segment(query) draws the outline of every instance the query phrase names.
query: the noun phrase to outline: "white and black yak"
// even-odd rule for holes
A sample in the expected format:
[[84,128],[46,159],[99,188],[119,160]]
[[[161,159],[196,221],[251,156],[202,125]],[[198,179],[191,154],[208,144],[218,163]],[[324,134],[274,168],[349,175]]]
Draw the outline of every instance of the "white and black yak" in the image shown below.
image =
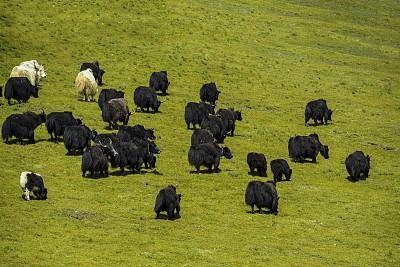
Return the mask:
[[159,72],[153,72],[151,75],[149,82],[149,87],[154,89],[156,91],[161,91],[163,95],[166,95],[167,94],[167,90],[170,84],[169,80],[168,82],[167,71],[161,71]]
[[78,73],[78,74],[75,80],[75,87],[77,88],[79,97],[83,100],[86,101],[95,101],[94,96],[97,94],[98,90],[98,86],[94,77],[91,69],[87,69]]
[[299,136],[291,137],[288,142],[289,157],[292,158],[296,163],[297,161],[302,162],[307,158],[311,158],[313,163],[316,163],[316,158],[319,152],[325,159],[329,159],[329,149],[327,145],[322,145],[319,140],[318,134],[311,134],[308,136]]
[[241,121],[242,121],[242,115],[240,111],[236,111],[233,109],[219,109],[216,114],[221,116],[223,122],[226,129],[227,134],[231,135],[229,136],[234,136],[235,127],[236,123],[236,120]]
[[[66,111],[62,112],[52,112],[47,115],[46,123],[45,123],[47,130],[50,135],[51,140],[58,144],[58,137],[62,136],[64,135],[65,127],[70,126],[81,125],[82,121],[79,119],[74,118],[74,117],[70,111]],[[53,136],[54,133],[54,138]]]
[[90,147],[91,145],[91,140],[94,140],[97,134],[98,133],[94,130],[89,129],[87,126],[83,125],[77,125],[75,126],[67,126],[64,131],[64,145],[65,147],[68,151],[67,155],[71,155],[73,151],[79,151],[81,155],[82,154],[83,154],[85,148]]
[[361,151],[355,151],[346,158],[345,163],[346,168],[352,180],[359,180],[361,176],[361,174],[364,174],[364,178],[366,178],[369,176],[370,164],[370,156],[368,155],[364,156],[366,155]]
[[282,159],[275,159],[270,162],[271,171],[272,171],[274,178],[274,183],[282,181],[282,177],[284,174],[287,181],[288,181],[291,179],[292,171],[289,166],[286,160]]
[[317,99],[319,100],[314,100],[307,103],[305,110],[305,126],[309,120],[309,119],[313,119],[316,126],[317,124],[318,126],[318,121],[321,121],[321,124],[326,124],[333,119],[331,118],[333,111],[328,108],[327,105],[326,100],[322,99]]
[[94,61],[96,62],[88,62],[82,63],[81,68],[80,66],[80,71],[83,71],[87,69],[91,69],[94,77],[98,82],[98,85],[102,85],[102,78],[106,70],[100,69],[98,61]]
[[211,82],[203,85],[200,90],[200,99],[204,102],[208,102],[211,104],[215,105],[215,103],[218,99],[220,93],[221,93],[217,88],[216,84],[213,82]]
[[42,113],[37,114],[33,112],[26,112],[22,114],[13,114],[7,117],[2,126],[2,137],[6,144],[8,144],[10,137],[15,136],[19,140],[22,145],[24,139],[28,139],[30,143],[35,143],[34,136],[34,131],[38,126],[46,121],[46,115],[43,110]]
[[188,160],[190,165],[195,166],[197,173],[201,172],[200,171],[200,166],[206,166],[211,173],[213,166],[215,171],[219,171],[220,157],[224,157],[230,160],[233,156],[229,148],[225,147],[221,148],[216,143],[210,142],[212,143],[204,143],[193,146],[190,147],[188,154]]
[[39,86],[39,82],[44,78],[46,77],[46,73],[43,65],[40,65],[37,60],[31,60],[29,61],[25,61],[20,63],[20,65],[14,67],[11,72],[9,77],[26,77],[29,81],[31,85],[35,86]]
[[[156,198],[154,210],[156,212],[157,216],[156,218],[160,218],[160,212],[166,211],[169,220],[173,220],[174,218],[179,217],[180,209],[181,194],[176,194],[176,187],[172,185],[169,185],[169,186],[165,188],[160,190]],[[176,215],[175,213],[176,210]]]
[[246,204],[251,206],[251,213],[254,213],[254,205],[259,209],[259,213],[262,213],[262,208],[268,208],[270,213],[276,215],[278,214],[278,202],[279,198],[274,181],[261,182],[263,181],[252,181],[248,183],[245,194],[245,200]]
[[118,121],[123,123],[123,125],[127,125],[129,120],[130,115],[132,114],[129,110],[128,103],[126,102],[128,101],[123,98],[115,98],[117,99],[112,99],[105,103],[102,110],[102,117],[104,122],[108,122],[109,124],[109,129],[118,129],[118,125],[117,123]]
[[184,118],[187,125],[187,129],[190,129],[190,124],[192,124],[194,129],[196,128],[196,124],[200,125],[203,120],[209,116],[209,114],[215,114],[215,106],[213,105],[202,102],[198,103],[194,102],[189,102],[185,107],[185,109]]
[[140,86],[135,89],[134,94],[134,102],[137,107],[139,107],[142,112],[145,112],[145,108],[146,109],[148,113],[150,108],[152,109],[154,113],[158,112],[159,108],[162,102],[158,100],[157,95],[154,89],[148,87]]
[[5,87],[4,94],[5,99],[7,99],[8,103],[8,105],[11,105],[11,99],[15,99],[19,103],[23,102],[24,103],[28,102],[29,99],[32,95],[35,99],[39,97],[38,93],[39,89],[36,85],[32,85],[26,77],[12,77],[7,80]]
[[34,196],[35,196],[36,200],[46,200],[47,198],[47,188],[44,187],[44,181],[41,175],[37,173],[29,172],[26,171],[21,173],[20,178],[20,186],[24,193],[22,196],[24,200],[28,200],[29,201],[31,199],[30,194],[30,192],[33,192]]

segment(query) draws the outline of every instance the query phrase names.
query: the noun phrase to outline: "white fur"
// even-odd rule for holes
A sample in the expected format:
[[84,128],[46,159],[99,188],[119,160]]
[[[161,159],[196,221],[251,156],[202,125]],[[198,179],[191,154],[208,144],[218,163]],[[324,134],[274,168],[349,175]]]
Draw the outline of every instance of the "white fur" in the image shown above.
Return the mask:
[[28,78],[28,79],[32,85],[37,85],[39,84],[40,80],[46,77],[46,73],[44,67],[41,65],[35,60],[30,60],[32,61],[25,61],[20,63],[20,65],[14,67],[11,72],[10,77],[24,77]]
[[[32,172],[23,171],[25,172],[21,172],[20,179],[20,184],[21,188],[24,192],[24,199],[26,200],[30,200],[30,192],[26,187],[27,182],[28,182],[27,178],[27,174],[31,173]],[[35,173],[36,175],[41,176],[40,174],[36,173]]]
[[94,101],[94,97],[97,93],[98,91],[98,87],[94,77],[91,69],[86,69],[86,70],[79,72],[75,80],[75,85],[78,90],[78,93],[81,98],[86,101]]

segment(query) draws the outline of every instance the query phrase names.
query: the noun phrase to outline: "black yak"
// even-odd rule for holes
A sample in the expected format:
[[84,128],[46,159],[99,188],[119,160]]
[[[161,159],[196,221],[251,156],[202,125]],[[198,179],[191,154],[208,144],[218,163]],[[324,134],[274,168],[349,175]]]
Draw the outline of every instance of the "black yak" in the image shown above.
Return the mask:
[[123,98],[115,98],[117,99],[112,99],[107,102],[103,107],[102,112],[102,117],[104,122],[108,122],[109,124],[109,128],[111,129],[115,129],[119,128],[117,123],[118,121],[123,123],[123,125],[127,125],[129,120],[130,115],[132,114],[129,110],[128,104],[126,100]]
[[289,157],[293,159],[295,162],[298,161],[302,162],[307,158],[311,158],[313,163],[316,163],[316,158],[319,152],[325,159],[329,159],[329,150],[327,145],[322,145],[319,140],[318,134],[311,134],[308,136],[299,136],[291,137],[288,142]]
[[26,171],[21,173],[20,178],[20,183],[21,189],[25,192],[22,196],[24,200],[30,200],[30,192],[33,192],[37,200],[46,200],[47,198],[47,188],[44,187],[44,181],[41,175],[37,173],[30,172],[26,172]]
[[247,163],[250,169],[250,174],[255,174],[254,170],[257,169],[257,172],[258,176],[265,177],[267,177],[267,163],[265,155],[261,153],[251,152],[247,154]]
[[192,146],[204,143],[214,142],[214,138],[212,133],[209,130],[205,129],[195,129],[192,134],[191,139],[191,144]]
[[201,123],[201,128],[204,129],[208,129],[213,135],[217,142],[218,143],[223,143],[225,138],[226,138],[226,129],[221,116],[217,115],[209,115],[208,117],[204,118],[202,122]]
[[38,114],[31,112],[26,112],[22,114],[13,114],[7,117],[2,126],[2,137],[7,145],[10,137],[15,136],[20,142],[22,145],[23,139],[29,139],[29,143],[35,143],[34,136],[34,130],[42,123],[46,121],[46,115],[43,110],[42,113]]
[[214,111],[215,106],[206,103],[200,102],[202,103],[189,102],[185,107],[185,113],[184,115],[185,121],[187,125],[187,129],[190,129],[190,124],[192,124],[194,129],[196,128],[196,124],[200,125],[204,118],[205,119],[210,114],[215,114],[215,109]]
[[101,110],[102,110],[104,106],[109,100],[119,98],[124,98],[125,93],[121,91],[116,91],[118,90],[114,89],[110,88],[112,89],[102,89],[102,90],[99,95],[98,104]]
[[97,134],[98,133],[94,130],[89,129],[87,126],[83,125],[78,125],[76,126],[68,126],[65,128],[64,135],[64,143],[65,147],[68,151],[68,155],[69,155],[74,151],[80,151],[81,154],[83,154],[84,149],[91,146],[91,140],[94,140]]
[[359,180],[360,178],[361,173],[363,173],[365,178],[369,177],[370,163],[370,157],[368,154],[366,157],[362,151],[355,151],[346,158],[345,162],[346,168],[349,174],[351,179],[355,180]]
[[231,134],[229,135],[232,136],[234,135],[235,128],[235,124],[236,120],[241,121],[242,121],[242,115],[240,111],[236,111],[233,109],[220,109],[217,111],[217,115],[220,115],[223,121],[224,125],[226,129],[227,134]]
[[149,83],[150,88],[152,88],[156,91],[161,91],[163,95],[166,95],[168,93],[166,92],[170,84],[167,77],[167,71],[161,71],[159,72],[154,72],[152,73],[150,78]]
[[126,175],[125,170],[126,167],[135,171],[140,172],[140,168],[144,161],[143,159],[146,155],[142,149],[132,142],[118,142],[114,144],[115,151],[116,149],[118,156],[111,158],[111,166],[114,168],[119,167],[122,175]]
[[105,134],[97,134],[94,140],[94,141],[96,144],[107,143],[110,139],[113,145],[114,144],[120,141],[116,133],[109,133]]
[[160,154],[161,150],[153,141],[145,140],[134,137],[130,141],[132,142],[138,147],[143,159],[143,163],[145,164],[145,168],[155,168],[156,159],[155,154]]
[[188,154],[188,160],[190,165],[195,166],[197,173],[201,172],[200,171],[200,166],[206,166],[210,172],[214,166],[215,171],[219,171],[220,158],[223,156],[230,160],[233,156],[229,148],[225,147],[221,148],[217,144],[212,142],[213,143],[205,143],[193,146],[190,147]]
[[153,113],[158,112],[161,103],[158,99],[154,89],[148,87],[140,86],[135,89],[134,94],[134,102],[137,107],[139,107],[142,112],[146,111],[143,109],[147,109],[148,113],[150,108],[153,109]]
[[124,142],[132,140],[133,138],[146,139],[151,140],[155,140],[156,138],[154,134],[154,130],[151,128],[146,129],[144,126],[140,125],[136,125],[132,126],[121,126],[118,131],[117,136],[119,140]]
[[[79,119],[75,119],[71,112],[69,111],[65,111],[63,112],[52,112],[47,115],[47,118],[45,123],[47,130],[50,135],[51,141],[58,142],[58,137],[64,135],[64,131],[67,126],[81,125],[82,121]],[[53,136],[54,133],[54,138]]]
[[23,77],[12,77],[7,80],[4,91],[4,96],[7,100],[9,105],[11,105],[11,98],[12,98],[18,101],[18,103],[24,102],[25,103],[29,100],[30,96],[33,96],[34,98],[38,98],[38,90],[39,90],[38,86],[36,86],[32,85],[28,79],[29,78]]
[[328,120],[331,121],[331,118],[333,111],[327,108],[326,100],[322,99],[317,99],[319,100],[314,100],[309,102],[306,106],[305,111],[305,124],[306,126],[310,118],[314,120],[316,126],[317,124],[318,126],[318,121],[321,121],[321,124],[327,124]]
[[292,169],[291,170],[286,160],[282,159],[275,159],[270,162],[271,171],[272,171],[274,177],[274,181],[275,183],[283,180],[282,179],[283,174],[284,174],[287,181],[288,181],[291,179]]
[[214,82],[210,82],[212,83],[205,84],[201,87],[200,92],[200,99],[204,102],[208,102],[214,105],[215,105],[216,100],[218,100],[218,97],[221,92],[218,90],[216,85]]
[[118,155],[112,144],[111,138],[105,143],[101,143],[87,148],[82,157],[82,163],[81,168],[82,172],[82,176],[85,177],[86,171],[89,171],[91,176],[98,174],[101,176],[108,177],[108,170],[109,160],[116,157]]
[[81,68],[80,66],[80,71],[83,71],[87,69],[91,69],[94,77],[97,80],[98,84],[98,85],[102,85],[102,78],[106,70],[100,69],[98,61],[94,61],[96,62],[88,62],[82,63]]
[[155,218],[159,218],[160,212],[165,211],[167,212],[168,219],[171,220],[175,217],[174,211],[176,211],[176,217],[179,217],[180,208],[181,194],[176,194],[176,190],[175,186],[171,185],[169,185],[169,186],[159,191],[159,192],[156,198],[154,210],[158,216]]
[[278,201],[279,199],[275,184],[273,181],[261,182],[263,181],[252,181],[248,183],[245,194],[245,200],[246,204],[251,206],[251,213],[254,213],[254,205],[259,209],[259,213],[262,213],[262,208],[268,208],[270,213],[276,215],[278,214]]

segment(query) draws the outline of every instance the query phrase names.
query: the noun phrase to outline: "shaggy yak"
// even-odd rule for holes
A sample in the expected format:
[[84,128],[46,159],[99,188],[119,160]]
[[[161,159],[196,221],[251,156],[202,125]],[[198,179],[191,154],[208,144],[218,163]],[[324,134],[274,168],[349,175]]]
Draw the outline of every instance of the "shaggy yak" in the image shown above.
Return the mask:
[[38,86],[40,81],[47,76],[43,65],[41,65],[35,60],[30,60],[32,61],[27,61],[21,62],[19,66],[15,66],[12,70],[10,74],[10,77],[25,77],[29,80],[30,84],[34,86]]
[[176,217],[179,217],[180,208],[181,194],[176,194],[176,187],[171,185],[169,185],[169,186],[159,191],[159,192],[156,198],[154,210],[157,215],[156,219],[160,217],[160,212],[165,211],[167,212],[168,219],[171,220],[175,217],[174,210],[176,210]]
[[254,205],[259,209],[259,213],[262,213],[262,208],[264,207],[270,209],[269,213],[276,215],[278,214],[278,201],[279,199],[275,184],[273,181],[261,182],[263,181],[252,181],[248,183],[248,185],[245,194],[245,203],[251,206],[251,213],[254,213]]
[[78,91],[79,96],[82,100],[87,101],[95,101],[94,96],[97,94],[98,90],[98,86],[94,77],[91,69],[86,69],[86,70],[79,72],[75,80],[75,85]]

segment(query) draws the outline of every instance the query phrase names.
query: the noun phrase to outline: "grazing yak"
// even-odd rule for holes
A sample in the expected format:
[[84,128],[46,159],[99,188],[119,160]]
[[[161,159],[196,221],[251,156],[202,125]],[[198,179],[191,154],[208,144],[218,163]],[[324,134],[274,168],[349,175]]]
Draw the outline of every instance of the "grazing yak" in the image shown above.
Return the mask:
[[188,153],[188,160],[190,165],[195,166],[197,173],[201,172],[200,171],[200,166],[206,166],[210,172],[214,166],[214,170],[217,171],[219,170],[220,158],[223,156],[228,159],[231,159],[233,156],[229,148],[225,147],[221,148],[215,143],[205,143],[191,146]]
[[151,75],[149,82],[149,87],[154,89],[156,91],[161,91],[163,95],[166,95],[168,93],[166,92],[170,84],[167,77],[167,71],[161,71],[159,72],[153,72]]
[[205,84],[201,87],[200,92],[200,99],[204,102],[208,102],[214,105],[215,105],[216,100],[218,100],[218,97],[221,92],[218,90],[216,85],[214,82],[210,82],[212,83]]
[[110,88],[112,89],[102,89],[102,90],[99,95],[98,104],[101,110],[102,110],[104,106],[109,100],[119,98],[124,98],[124,95],[125,93],[121,91],[118,91],[115,89]]
[[204,118],[205,119],[210,114],[214,115],[215,113],[215,109],[214,111],[215,106],[206,103],[200,102],[202,103],[189,102],[185,107],[185,113],[184,115],[185,121],[187,125],[187,129],[190,129],[190,123],[192,123],[194,129],[196,128],[196,124],[200,125]]
[[308,136],[299,136],[291,137],[288,142],[289,157],[293,159],[296,163],[298,161],[302,162],[307,158],[311,158],[313,163],[316,163],[316,158],[319,152],[325,159],[329,159],[329,150],[327,145],[322,145],[319,140],[318,134],[311,134]]
[[262,213],[262,208],[268,208],[270,213],[276,215],[278,214],[278,202],[279,198],[274,181],[261,182],[263,181],[250,181],[246,189],[245,196],[245,200],[246,204],[251,206],[251,213],[254,213],[254,205],[259,209],[259,213]]
[[113,145],[118,154],[116,157],[111,159],[111,166],[114,168],[119,167],[122,175],[126,175],[125,170],[126,167],[133,170],[140,172],[140,168],[143,163],[145,155],[142,149],[132,142],[119,142]]
[[361,151],[355,151],[355,152],[351,154],[346,158],[345,162],[346,168],[349,174],[351,179],[355,180],[359,180],[360,178],[361,173],[363,173],[365,178],[369,177],[370,163],[370,156],[368,155],[365,156],[363,152]]
[[80,66],[80,71],[85,71],[83,70],[91,69],[92,72],[94,77],[98,82],[98,85],[102,85],[103,84],[102,81],[103,73],[104,75],[105,71],[106,70],[100,69],[98,61],[94,61],[96,62],[88,62],[82,63],[81,68]]
[[247,154],[247,162],[250,169],[250,174],[254,175],[255,174],[254,170],[257,169],[257,174],[262,177],[267,177],[267,163],[265,155],[261,153],[251,152]]
[[137,138],[145,140],[155,140],[156,138],[154,134],[154,130],[150,128],[148,129],[144,128],[144,126],[140,125],[135,125],[133,126],[121,126],[118,131],[117,136],[119,140],[125,142],[133,140],[133,138]]
[[282,179],[283,174],[284,174],[287,181],[288,181],[291,179],[292,169],[291,170],[286,160],[282,159],[275,159],[270,162],[271,171],[272,171],[274,177],[274,181],[275,183],[283,180]]
[[126,100],[123,98],[115,98],[117,99],[112,99],[107,102],[103,107],[102,112],[102,117],[104,122],[108,122],[109,124],[109,128],[112,129],[118,129],[118,125],[117,122],[119,121],[123,123],[123,125],[127,125],[129,120],[130,115],[132,114],[129,110],[128,104]]
[[79,96],[82,100],[87,101],[95,101],[94,96],[97,94],[98,90],[98,86],[93,75],[93,73],[91,69],[87,69],[78,73],[78,74],[75,80],[75,85],[78,91]]
[[219,109],[217,113],[217,115],[220,115],[223,121],[224,125],[226,129],[227,134],[230,134],[230,136],[234,136],[235,126],[235,124],[236,120],[241,121],[242,121],[242,115],[240,111],[236,111],[233,109]]
[[46,115],[43,110],[42,113],[37,114],[32,112],[26,112],[22,114],[13,114],[7,117],[2,126],[2,137],[7,145],[10,137],[15,136],[20,142],[22,145],[23,139],[28,139],[30,143],[35,143],[34,136],[34,130],[42,123],[46,122]]
[[29,172],[25,171],[21,173],[20,178],[20,184],[21,188],[24,192],[23,196],[22,194],[23,199],[29,201],[30,199],[30,192],[33,192],[34,196],[35,196],[36,200],[46,200],[47,198],[47,188],[44,187],[44,181],[41,175],[37,173]]
[[39,82],[44,78],[46,77],[46,73],[44,68],[45,67],[41,65],[35,60],[30,60],[32,61],[27,61],[21,62],[19,66],[15,66],[12,70],[10,76],[11,77],[26,77],[29,81],[31,85],[35,86],[39,86]]
[[154,89],[148,87],[140,86],[135,89],[134,94],[134,102],[137,107],[139,107],[142,112],[146,111],[143,109],[147,109],[148,113],[150,108],[152,109],[154,113],[158,112],[161,103],[158,99]]
[[213,135],[217,142],[218,143],[223,143],[225,138],[226,138],[226,129],[221,116],[217,115],[210,115],[203,119],[201,123],[201,128],[204,129],[208,129]]
[[181,194],[176,194],[176,187],[172,185],[169,185],[169,186],[159,191],[159,192],[156,198],[154,210],[155,211],[157,215],[156,219],[160,218],[160,212],[166,211],[167,213],[168,219],[171,220],[175,217],[174,211],[176,211],[176,217],[179,217],[180,208]]
[[18,101],[18,103],[24,102],[25,104],[29,99],[31,95],[35,98],[39,98],[38,93],[39,89],[36,85],[32,85],[26,77],[12,77],[7,80],[5,87],[4,93],[4,97],[8,100],[8,105],[11,105],[11,98],[12,98]]
[[310,118],[314,120],[315,125],[318,125],[318,121],[321,121],[321,124],[327,124],[328,120],[331,121],[331,118],[333,111],[327,108],[326,100],[322,99],[317,99],[319,100],[314,100],[309,102],[306,106],[305,111],[305,124],[306,126]]
[[154,143],[156,142],[140,139],[135,137],[129,141],[133,142],[137,147],[138,147],[141,152],[144,164],[146,169],[151,168],[155,168],[156,160],[155,154],[159,154],[161,153],[161,149]]
[[82,157],[82,163],[81,167],[82,173],[82,177],[85,177],[86,172],[89,171],[92,177],[98,174],[104,177],[108,177],[108,169],[109,161],[113,158],[117,157],[118,154],[114,148],[111,139],[107,139],[106,143],[101,143],[87,148],[84,153]]
[[108,133],[106,134],[97,134],[94,140],[95,143],[98,144],[103,144],[108,142],[108,140],[111,140],[112,144],[114,144],[120,141],[116,133]]
[[83,125],[77,125],[75,126],[67,126],[64,131],[64,143],[65,147],[68,151],[67,155],[71,155],[73,150],[74,151],[80,151],[81,154],[83,154],[84,149],[91,146],[91,140],[94,140],[97,134],[98,133],[94,130],[89,129],[87,126]]
[[204,143],[214,142],[214,138],[212,133],[209,130],[205,129],[195,129],[192,134],[191,139],[191,144],[192,146]]
[[[65,127],[70,126],[81,125],[82,121],[79,119],[75,119],[71,112],[69,111],[65,111],[63,112],[52,112],[47,115],[47,118],[45,123],[47,130],[50,135],[51,140],[58,144],[58,138],[59,136],[63,136],[64,134]],[[54,138],[53,136],[54,133]]]

